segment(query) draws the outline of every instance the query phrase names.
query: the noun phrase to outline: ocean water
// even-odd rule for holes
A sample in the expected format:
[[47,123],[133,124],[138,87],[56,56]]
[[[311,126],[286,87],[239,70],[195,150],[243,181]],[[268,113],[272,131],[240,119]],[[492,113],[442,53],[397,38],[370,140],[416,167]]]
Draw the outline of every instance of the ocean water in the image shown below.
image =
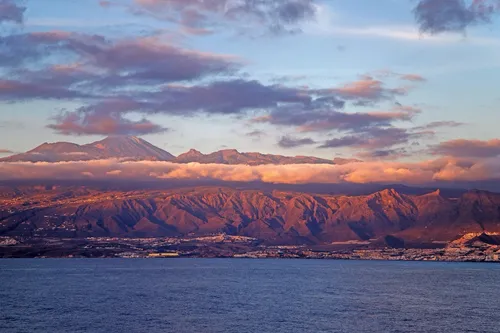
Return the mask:
[[500,265],[481,263],[390,262],[376,261],[209,259],[0,259],[0,332],[107,332],[155,332],[195,333],[228,332],[247,333],[270,332],[277,333],[308,332],[500,332]]

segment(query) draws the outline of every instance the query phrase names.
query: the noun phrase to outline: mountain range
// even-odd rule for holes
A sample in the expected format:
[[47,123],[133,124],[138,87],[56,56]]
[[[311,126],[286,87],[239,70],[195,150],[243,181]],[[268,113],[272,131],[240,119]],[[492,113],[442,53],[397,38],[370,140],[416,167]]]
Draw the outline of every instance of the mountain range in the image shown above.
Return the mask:
[[452,241],[467,233],[500,232],[500,194],[483,191],[467,191],[457,197],[445,197],[439,190],[421,195],[405,195],[393,189],[388,189],[365,195],[350,196],[346,195],[313,194],[279,191],[242,190],[216,186],[159,190],[113,191],[82,186],[76,187],[4,187],[0,189],[0,236],[80,237],[97,236],[124,237],[147,237],[203,235],[223,232],[227,234],[254,237],[273,244],[327,244],[352,241],[376,243],[389,236],[395,237],[414,244],[432,244]]
[[341,159],[330,160],[307,156],[297,156],[293,157],[258,153],[242,153],[232,149],[221,150],[210,154],[205,154],[193,149],[176,157],[168,152],[140,138],[132,136],[112,136],[99,141],[83,145],[67,142],[45,143],[27,152],[0,159],[0,162],[58,162],[96,160],[116,158],[132,160],[167,161],[178,163],[188,163],[193,162],[204,163],[262,165],[263,164],[340,164],[352,161]]

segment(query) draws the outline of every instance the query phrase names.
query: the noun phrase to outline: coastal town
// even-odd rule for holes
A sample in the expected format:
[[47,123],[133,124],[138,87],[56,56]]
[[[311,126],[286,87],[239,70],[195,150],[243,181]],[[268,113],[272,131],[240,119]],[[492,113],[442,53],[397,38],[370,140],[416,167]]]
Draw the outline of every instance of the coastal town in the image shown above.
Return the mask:
[[255,238],[222,234],[212,235],[204,237],[164,238],[128,238],[94,237],[82,239],[62,238],[30,238],[0,237],[0,258],[19,257],[44,258],[50,257],[107,258],[242,258],[263,259],[268,258],[301,259],[367,260],[433,261],[466,262],[500,262],[500,245],[491,243],[497,243],[498,234],[471,233],[447,244],[438,244],[433,248],[413,248],[375,247],[363,242],[340,245],[336,244],[310,245],[268,245]]

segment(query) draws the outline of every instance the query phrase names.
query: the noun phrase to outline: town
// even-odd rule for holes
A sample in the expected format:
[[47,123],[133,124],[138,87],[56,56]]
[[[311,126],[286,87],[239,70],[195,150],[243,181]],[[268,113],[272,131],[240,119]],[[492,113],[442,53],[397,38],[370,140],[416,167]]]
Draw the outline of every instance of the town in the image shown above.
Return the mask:
[[440,261],[461,262],[500,262],[500,245],[490,243],[487,239],[499,236],[495,234],[468,234],[456,240],[445,245],[436,244],[436,248],[405,248],[377,247],[364,242],[346,244],[300,245],[268,245],[255,238],[222,234],[201,237],[131,238],[97,237],[91,237],[82,239],[64,238],[36,238],[0,237],[0,258],[21,257],[44,258],[51,257],[110,258],[245,258],[262,259],[266,258],[360,260]]

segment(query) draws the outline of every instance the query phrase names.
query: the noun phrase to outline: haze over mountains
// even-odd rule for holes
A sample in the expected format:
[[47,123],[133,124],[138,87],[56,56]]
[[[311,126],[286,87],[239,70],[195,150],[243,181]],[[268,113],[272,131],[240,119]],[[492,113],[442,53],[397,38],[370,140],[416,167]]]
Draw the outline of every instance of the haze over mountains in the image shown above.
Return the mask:
[[178,163],[187,163],[194,162],[206,164],[211,163],[236,165],[241,164],[252,165],[275,164],[340,164],[350,160],[336,159],[336,161],[307,156],[297,156],[293,157],[277,155],[256,153],[241,153],[234,149],[221,150],[210,154],[205,154],[193,149],[176,157],[168,152],[155,146],[140,138],[133,136],[111,136],[99,141],[83,145],[67,142],[45,143],[27,152],[0,159],[0,162],[52,162],[75,161],[83,161],[118,158],[123,159],[151,161],[168,161]]

